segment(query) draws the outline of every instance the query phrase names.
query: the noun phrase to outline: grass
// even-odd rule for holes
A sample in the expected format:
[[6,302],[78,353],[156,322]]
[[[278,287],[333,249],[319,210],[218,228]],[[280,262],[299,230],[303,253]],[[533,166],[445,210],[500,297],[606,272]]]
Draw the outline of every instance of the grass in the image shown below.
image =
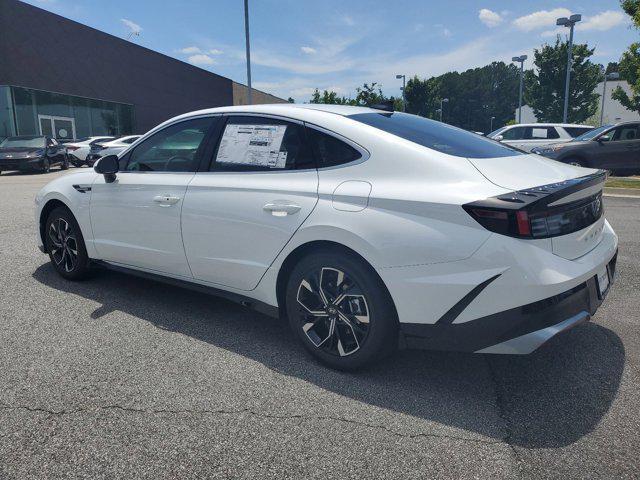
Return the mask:
[[611,177],[606,183],[605,187],[622,188],[629,188],[640,189],[640,177],[630,177],[626,178],[616,177]]

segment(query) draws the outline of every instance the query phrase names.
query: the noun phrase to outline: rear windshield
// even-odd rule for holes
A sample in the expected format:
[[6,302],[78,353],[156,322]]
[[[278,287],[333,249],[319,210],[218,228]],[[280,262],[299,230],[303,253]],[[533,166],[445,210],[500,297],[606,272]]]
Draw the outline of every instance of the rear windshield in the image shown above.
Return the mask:
[[44,148],[45,144],[45,140],[44,137],[9,137],[0,143],[0,148]]
[[603,126],[596,128],[590,130],[574,138],[574,141],[583,141],[590,140],[609,129],[612,128],[612,125],[603,125]]
[[390,113],[367,113],[350,115],[349,118],[374,127],[402,138],[443,153],[456,156],[474,158],[483,158],[504,157],[522,155],[521,151],[482,136],[455,127],[418,116],[398,112]]

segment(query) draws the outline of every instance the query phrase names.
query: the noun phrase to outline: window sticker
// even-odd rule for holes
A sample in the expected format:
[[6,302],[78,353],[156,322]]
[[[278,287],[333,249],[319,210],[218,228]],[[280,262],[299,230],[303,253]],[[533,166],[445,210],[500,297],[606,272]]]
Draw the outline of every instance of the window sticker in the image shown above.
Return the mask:
[[548,136],[548,132],[546,128],[533,128],[532,131],[532,138],[539,138],[546,139]]
[[288,153],[280,151],[287,125],[248,125],[228,124],[225,128],[216,159],[218,163],[249,165],[281,169],[285,168]]

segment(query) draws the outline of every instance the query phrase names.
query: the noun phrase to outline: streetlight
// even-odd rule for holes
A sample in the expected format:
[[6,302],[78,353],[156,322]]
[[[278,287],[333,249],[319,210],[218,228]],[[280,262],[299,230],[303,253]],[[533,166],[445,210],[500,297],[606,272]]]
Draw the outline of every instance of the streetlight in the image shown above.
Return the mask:
[[490,127],[489,132],[492,132],[493,130],[493,121],[494,121],[496,117],[495,116],[491,116],[490,119]]
[[520,62],[520,72],[519,95],[519,104],[518,123],[521,123],[522,112],[523,92],[523,67],[524,61],[529,57],[526,55],[517,56],[512,58],[512,62]]
[[602,99],[601,111],[600,122],[600,126],[602,126],[603,122],[605,103],[606,90],[607,80],[617,80],[620,78],[620,74],[618,72],[614,72],[607,74],[603,66],[604,74],[604,81]]
[[581,14],[575,14],[568,17],[557,18],[556,25],[570,28],[570,33],[568,47],[568,54],[566,78],[563,117],[563,123],[567,123],[568,113],[569,90],[570,80],[570,75],[572,63],[572,51],[574,27],[581,19]]
[[447,98],[442,98],[440,102],[440,110],[439,108],[440,116],[440,122],[444,121],[443,120],[443,104],[449,102],[449,99]]
[[403,113],[404,112],[406,112],[406,98],[405,94],[406,82],[406,77],[405,75],[397,74],[395,79],[400,79],[401,77],[403,81],[402,92]]
[[248,0],[244,0],[245,31],[246,43],[246,52],[247,74],[247,100],[249,105],[253,104],[252,103],[252,97],[251,74],[250,49],[249,22]]

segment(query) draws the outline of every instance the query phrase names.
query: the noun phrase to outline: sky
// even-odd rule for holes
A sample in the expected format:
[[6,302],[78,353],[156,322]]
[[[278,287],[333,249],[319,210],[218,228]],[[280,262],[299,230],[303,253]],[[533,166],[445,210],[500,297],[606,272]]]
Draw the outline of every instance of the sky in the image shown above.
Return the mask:
[[[252,79],[253,87],[285,98],[292,97],[298,102],[308,101],[315,88],[333,90],[341,95],[354,97],[358,86],[376,81],[387,95],[400,95],[401,80],[394,78],[398,74],[423,78],[455,70],[461,71],[499,61],[510,62],[513,56],[528,54],[525,68],[531,67],[534,49],[555,41],[557,33],[566,35],[568,29],[555,27],[555,18],[576,13],[582,14],[582,20],[576,28],[575,42],[595,47],[593,61],[604,64],[617,60],[630,43],[640,40],[640,31],[631,28],[629,19],[620,8],[618,0],[568,0],[564,1],[428,0],[249,0],[251,39]],[[28,0],[32,4],[74,20],[240,82],[246,83],[244,20],[243,0]]]

